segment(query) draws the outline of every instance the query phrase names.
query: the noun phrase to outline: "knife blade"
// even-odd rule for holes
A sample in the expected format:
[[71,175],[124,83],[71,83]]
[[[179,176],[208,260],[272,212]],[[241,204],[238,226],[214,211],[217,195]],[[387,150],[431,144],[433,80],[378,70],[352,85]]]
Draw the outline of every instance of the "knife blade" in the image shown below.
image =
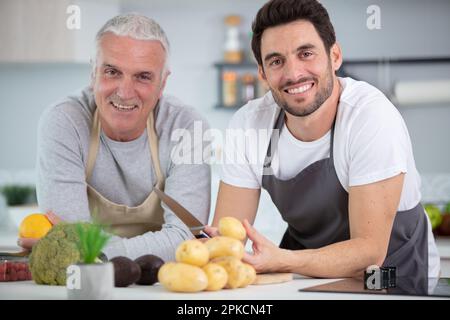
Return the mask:
[[193,235],[197,238],[209,238],[209,236],[203,231],[205,227],[198,219],[185,208],[174,199],[168,195],[158,188],[154,187],[153,189],[163,203],[167,205],[177,216],[182,222],[188,226]]
[[29,256],[30,252],[28,251],[22,251],[20,252],[0,252],[0,260],[4,258],[12,258],[25,257]]

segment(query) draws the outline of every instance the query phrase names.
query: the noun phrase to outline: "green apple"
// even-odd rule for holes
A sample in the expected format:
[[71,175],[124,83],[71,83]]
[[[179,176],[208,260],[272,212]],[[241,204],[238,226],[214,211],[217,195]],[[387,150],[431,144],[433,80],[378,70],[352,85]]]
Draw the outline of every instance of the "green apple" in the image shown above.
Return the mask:
[[439,208],[434,205],[430,204],[426,204],[424,207],[430,219],[432,228],[433,230],[439,226],[442,222],[442,216]]

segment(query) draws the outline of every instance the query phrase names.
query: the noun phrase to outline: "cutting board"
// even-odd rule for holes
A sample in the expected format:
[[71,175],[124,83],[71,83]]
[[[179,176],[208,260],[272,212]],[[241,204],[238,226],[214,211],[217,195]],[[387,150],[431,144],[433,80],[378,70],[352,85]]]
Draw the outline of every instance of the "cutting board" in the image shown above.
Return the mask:
[[260,285],[271,284],[287,282],[293,280],[293,274],[291,273],[264,273],[260,274],[257,274],[256,279],[253,285]]

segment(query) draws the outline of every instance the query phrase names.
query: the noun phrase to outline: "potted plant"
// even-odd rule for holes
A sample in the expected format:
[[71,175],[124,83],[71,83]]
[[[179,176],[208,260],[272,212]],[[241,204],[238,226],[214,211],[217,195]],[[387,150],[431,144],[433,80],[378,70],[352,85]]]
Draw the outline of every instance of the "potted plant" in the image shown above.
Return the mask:
[[113,264],[109,262],[103,262],[99,257],[103,248],[106,244],[110,237],[103,229],[101,225],[97,223],[88,224],[78,223],[76,227],[79,238],[78,247],[82,258],[82,262],[68,266],[66,271],[67,275],[66,285],[69,299],[86,300],[112,299],[113,295],[114,281],[114,271]]
[[7,212],[8,214],[7,220],[3,220],[2,225],[8,229],[18,228],[22,220],[28,215],[32,213],[38,212],[38,207],[37,205],[35,188],[32,186],[11,184],[9,185],[5,185],[0,189],[1,193],[4,197],[8,208]]

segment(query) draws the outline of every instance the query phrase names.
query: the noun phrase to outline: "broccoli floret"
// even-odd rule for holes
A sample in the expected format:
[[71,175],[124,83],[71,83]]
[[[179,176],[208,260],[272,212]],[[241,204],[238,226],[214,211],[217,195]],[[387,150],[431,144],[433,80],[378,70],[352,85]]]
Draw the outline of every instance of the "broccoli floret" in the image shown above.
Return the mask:
[[[34,245],[29,260],[29,264],[33,279],[37,284],[58,285],[66,285],[66,269],[69,265],[77,263],[83,260],[77,245],[79,238],[76,228],[76,224],[64,223],[60,223],[52,227],[52,228],[47,234]],[[87,226],[88,222],[82,225]]]

